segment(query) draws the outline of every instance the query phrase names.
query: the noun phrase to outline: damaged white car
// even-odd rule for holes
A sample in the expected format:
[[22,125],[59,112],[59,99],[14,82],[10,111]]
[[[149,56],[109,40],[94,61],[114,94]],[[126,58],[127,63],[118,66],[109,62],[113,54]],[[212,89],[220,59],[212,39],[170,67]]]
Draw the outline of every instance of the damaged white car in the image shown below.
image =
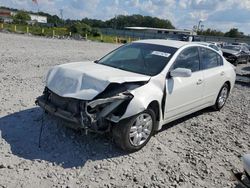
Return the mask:
[[233,66],[224,59],[218,52],[211,48],[198,44],[167,40],[142,40],[125,45],[117,49],[95,62],[79,62],[66,64],[57,66],[49,70],[46,80],[46,86],[43,95],[37,98],[36,103],[48,113],[61,118],[73,124],[79,128],[99,132],[111,131],[115,142],[124,150],[132,152],[140,149],[147,143],[154,132],[160,130],[163,125],[167,123],[207,107],[213,106],[218,110],[224,106],[225,102],[235,83],[235,72]]

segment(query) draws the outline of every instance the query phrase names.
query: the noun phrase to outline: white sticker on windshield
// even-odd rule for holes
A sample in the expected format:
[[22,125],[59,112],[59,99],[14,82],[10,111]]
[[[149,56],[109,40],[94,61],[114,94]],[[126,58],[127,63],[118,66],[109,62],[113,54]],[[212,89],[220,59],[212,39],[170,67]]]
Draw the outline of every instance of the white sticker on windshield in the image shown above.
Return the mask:
[[150,54],[155,55],[166,57],[169,57],[171,54],[163,52],[158,51],[154,51]]

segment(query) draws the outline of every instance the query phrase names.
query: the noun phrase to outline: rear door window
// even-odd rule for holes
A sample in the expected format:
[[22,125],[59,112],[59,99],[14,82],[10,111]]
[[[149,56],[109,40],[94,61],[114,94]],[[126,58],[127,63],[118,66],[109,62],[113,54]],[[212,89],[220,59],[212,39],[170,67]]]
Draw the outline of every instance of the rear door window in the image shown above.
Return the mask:
[[217,67],[223,64],[223,61],[219,54],[218,54],[215,52],[209,49],[201,47],[200,49],[201,55],[201,66],[204,71],[204,69],[208,69],[212,68]]

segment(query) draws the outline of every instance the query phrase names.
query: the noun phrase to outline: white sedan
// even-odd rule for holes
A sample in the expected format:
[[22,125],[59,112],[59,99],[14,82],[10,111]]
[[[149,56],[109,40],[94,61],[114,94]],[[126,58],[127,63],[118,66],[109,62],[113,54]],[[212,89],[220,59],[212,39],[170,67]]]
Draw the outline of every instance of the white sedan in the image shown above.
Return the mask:
[[99,60],[94,62],[77,62],[57,66],[49,70],[46,80],[46,84],[44,92],[42,96],[38,97],[36,103],[40,106],[47,112],[64,120],[76,128],[85,129],[86,131],[107,132],[111,131],[115,142],[123,149],[130,152],[136,151],[142,148],[150,139],[154,132],[160,130],[163,125],[170,122],[207,107],[212,106],[219,111],[224,105],[234,85],[236,75],[233,66],[228,62],[216,51],[201,44],[189,43],[179,41],[163,40],[142,40],[125,45],[111,52]]

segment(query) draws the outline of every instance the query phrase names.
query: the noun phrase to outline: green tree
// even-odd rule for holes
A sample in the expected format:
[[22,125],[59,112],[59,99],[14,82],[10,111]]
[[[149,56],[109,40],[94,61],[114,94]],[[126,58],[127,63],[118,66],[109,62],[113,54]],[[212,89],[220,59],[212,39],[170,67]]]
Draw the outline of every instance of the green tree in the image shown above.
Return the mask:
[[208,28],[207,30],[199,31],[198,30],[198,35],[213,36],[224,36],[224,33],[220,31],[213,29]]
[[107,21],[106,22],[107,27],[110,27],[120,29],[124,29],[124,27],[147,27],[164,28],[173,29],[175,28],[169,20],[165,19],[160,19],[156,17],[147,16],[137,15],[130,15],[128,16],[120,15]]
[[92,35],[96,37],[96,36],[100,36],[101,34],[101,33],[100,29],[96,28],[92,28],[91,33]]
[[69,31],[71,31],[73,33],[77,33],[83,36],[85,36],[85,34],[91,34],[92,28],[88,25],[84,23],[78,22],[75,23],[69,26]]
[[24,11],[18,11],[17,14],[14,15],[13,18],[14,23],[19,23],[26,24],[28,20],[29,22],[31,19],[30,15],[26,12]]
[[243,32],[239,32],[237,28],[233,28],[231,29],[227,32],[225,33],[225,37],[233,37],[231,38],[243,37],[244,35],[244,33]]

